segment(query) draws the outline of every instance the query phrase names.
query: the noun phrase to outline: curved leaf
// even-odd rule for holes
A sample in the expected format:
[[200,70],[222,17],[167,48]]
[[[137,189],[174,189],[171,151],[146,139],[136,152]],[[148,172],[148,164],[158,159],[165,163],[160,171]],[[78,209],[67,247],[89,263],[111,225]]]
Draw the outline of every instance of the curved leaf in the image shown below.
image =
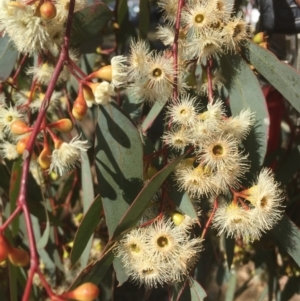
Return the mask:
[[161,101],[156,101],[147,116],[144,120],[142,124],[142,131],[145,133],[151,126],[157,117],[163,109],[166,103],[166,100],[165,102]]
[[207,295],[205,291],[202,287],[196,280],[192,278],[190,281],[191,300],[192,301],[203,301],[204,299]]
[[140,0],[140,2],[139,9],[140,7],[139,16],[139,21],[140,19],[139,26],[139,35],[141,39],[147,39],[148,34],[150,25],[150,2],[147,0]]
[[300,104],[299,100],[300,96],[300,73],[287,64],[280,61],[274,54],[267,50],[248,40],[244,44],[244,54],[248,61],[254,66],[256,70],[270,82],[291,104],[292,106],[300,112]]
[[152,198],[158,189],[180,161],[184,158],[185,154],[184,154],[171,162],[161,170],[154,175],[149,182],[145,185],[131,205],[126,212],[117,226],[113,234],[113,238],[115,238],[119,235],[124,231],[131,227],[135,226],[138,221],[147,207]]
[[[83,210],[84,214],[88,211],[95,198],[93,181],[90,164],[87,152],[82,152],[81,171],[81,179]],[[81,243],[83,247],[85,247],[83,252],[81,255],[80,259],[81,267],[85,267],[87,264],[89,257],[90,252],[92,245],[93,236],[93,232],[88,236],[90,236],[88,241],[86,243],[82,243],[82,240]],[[95,223],[100,220],[100,218],[98,214],[98,219],[96,217],[95,222]],[[98,212],[100,215],[101,209]],[[92,228],[93,231],[95,228]]]
[[18,53],[14,48],[14,44],[13,43],[10,39],[8,35],[4,35],[6,36],[0,36],[0,82],[4,81],[8,78],[14,67],[15,63],[17,59]]
[[284,250],[292,257],[299,267],[300,267],[300,252],[299,254],[300,246],[300,231],[296,225],[290,220],[290,218],[285,215],[284,215],[280,221],[275,225],[275,227],[271,230],[272,234]]
[[250,153],[249,160],[254,163],[253,168],[259,168],[263,163],[265,156],[267,147],[268,127],[267,125],[269,117],[265,99],[257,79],[253,72],[240,56],[227,54],[221,58],[221,65],[223,74],[226,79],[225,86],[229,93],[230,108],[233,115],[239,114],[241,110],[249,108],[251,111],[255,113],[256,122],[253,129],[248,136],[245,142],[245,147]]
[[72,265],[75,264],[80,257],[86,246],[91,236],[98,225],[99,221],[100,214],[102,210],[102,202],[100,196],[98,195],[93,202],[85,214],[77,230],[74,241],[73,247],[71,251],[70,258]]
[[225,300],[226,301],[232,301],[234,300],[234,296],[237,282],[237,275],[235,272],[231,277],[229,281],[226,293]]

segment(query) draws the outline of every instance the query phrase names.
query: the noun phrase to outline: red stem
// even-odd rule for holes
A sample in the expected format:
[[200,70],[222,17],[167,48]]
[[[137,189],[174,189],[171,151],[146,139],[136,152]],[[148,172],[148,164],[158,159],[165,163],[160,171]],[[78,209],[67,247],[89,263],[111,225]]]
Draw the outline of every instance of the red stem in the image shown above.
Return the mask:
[[177,13],[175,27],[175,33],[173,47],[173,65],[174,73],[173,92],[173,101],[175,101],[178,97],[178,43],[180,27],[181,12],[185,2],[185,0],[179,0],[178,3]]
[[22,210],[22,208],[18,206],[17,206],[13,213],[9,216],[7,220],[2,224],[0,228],[0,232],[4,231],[12,221]]
[[22,301],[28,301],[30,297],[30,293],[32,284],[32,280],[35,272],[38,271],[38,256],[31,218],[26,199],[27,191],[27,186],[29,171],[31,157],[35,143],[35,140],[39,132],[49,105],[51,96],[55,88],[56,83],[65,62],[67,61],[68,57],[69,40],[71,32],[72,18],[75,4],[75,0],[70,0],[69,12],[63,46],[56,66],[43,101],[35,124],[27,146],[23,154],[24,161],[23,165],[20,190],[17,202],[18,205],[23,211],[26,224],[26,228],[29,242],[30,256],[31,256],[29,273],[24,293],[23,294]]
[[213,95],[212,78],[212,58],[209,58],[207,62],[207,67],[206,65],[207,70],[205,71],[207,71],[208,87],[208,101],[211,105],[213,102]]
[[214,204],[213,209],[209,218],[202,233],[201,237],[202,239],[204,238],[211,223],[214,216],[216,209],[217,211],[218,205],[218,201],[217,196],[214,201]]
[[13,77],[13,83],[15,83],[15,81],[21,70],[21,69],[25,62],[28,56],[28,54],[25,54],[22,59],[19,65],[18,66],[18,67]]

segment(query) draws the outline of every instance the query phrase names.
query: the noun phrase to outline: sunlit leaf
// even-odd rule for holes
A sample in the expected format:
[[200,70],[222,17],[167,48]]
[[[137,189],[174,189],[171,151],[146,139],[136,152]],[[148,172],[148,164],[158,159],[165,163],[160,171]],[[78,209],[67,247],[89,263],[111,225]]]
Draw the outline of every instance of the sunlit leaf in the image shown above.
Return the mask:
[[88,241],[99,223],[101,211],[102,211],[102,204],[101,197],[98,195],[93,202],[84,216],[79,226],[75,236],[73,247],[71,251],[70,259],[72,264],[75,264],[80,257],[85,248]]
[[205,291],[202,287],[194,278],[190,279],[190,285],[191,297],[191,301],[203,301],[204,299],[207,295]]
[[12,71],[16,62],[18,54],[14,47],[14,44],[10,39],[8,35],[3,35],[5,36],[0,36],[0,82],[4,81],[8,78]]
[[263,163],[265,156],[267,147],[268,125],[268,113],[265,99],[257,79],[253,72],[240,56],[227,54],[221,58],[222,75],[226,78],[225,86],[229,93],[229,98],[230,108],[233,115],[237,115],[244,109],[249,109],[256,114],[255,115],[256,122],[252,130],[244,143],[247,151],[249,151],[249,159],[252,163],[253,169],[258,169]]
[[300,96],[300,74],[298,71],[287,64],[280,61],[274,54],[267,50],[248,40],[244,43],[244,54],[248,61],[254,66],[256,70],[270,82],[291,104],[292,106],[300,112],[300,104],[299,100]]

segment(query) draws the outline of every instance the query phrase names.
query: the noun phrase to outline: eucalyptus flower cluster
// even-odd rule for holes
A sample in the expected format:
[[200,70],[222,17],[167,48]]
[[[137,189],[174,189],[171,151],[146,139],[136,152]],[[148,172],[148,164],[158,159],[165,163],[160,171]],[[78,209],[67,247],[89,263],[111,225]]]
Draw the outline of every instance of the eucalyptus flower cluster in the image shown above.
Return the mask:
[[134,228],[124,236],[118,243],[114,251],[116,256],[120,258],[123,264],[126,273],[132,280],[140,285],[144,284],[146,288],[156,287],[160,285],[182,281],[190,272],[197,260],[202,249],[202,239],[198,237],[192,239],[189,232],[196,221],[188,216],[179,214],[182,218],[179,223],[177,219],[173,220],[169,217],[159,218],[147,227]]
[[[14,43],[18,51],[24,53],[28,53],[31,55],[45,51],[50,51],[55,56],[57,55],[61,47],[63,39],[65,24],[68,14],[69,0],[59,0],[54,2],[50,2],[45,5],[51,5],[50,9],[51,13],[49,15],[49,9],[44,13],[42,6],[35,2],[33,4],[29,4],[24,1],[19,0],[17,1],[4,0],[0,2],[0,31],[9,36],[9,37]],[[86,4],[86,0],[76,0],[75,11],[83,8]]]
[[183,95],[181,97],[168,106],[167,116],[171,121],[172,127],[163,135],[163,140],[171,147],[178,150],[183,150],[188,146],[193,146],[193,157],[185,160],[176,168],[175,175],[181,189],[187,191],[190,196],[197,198],[204,196],[214,196],[227,191],[229,187],[237,188],[241,179],[248,170],[250,166],[247,157],[240,148],[241,141],[246,138],[255,119],[253,113],[249,110],[243,110],[239,115],[232,117],[226,117],[224,107],[221,101],[217,100],[212,104],[208,104],[206,108],[202,108],[196,103],[197,98]]

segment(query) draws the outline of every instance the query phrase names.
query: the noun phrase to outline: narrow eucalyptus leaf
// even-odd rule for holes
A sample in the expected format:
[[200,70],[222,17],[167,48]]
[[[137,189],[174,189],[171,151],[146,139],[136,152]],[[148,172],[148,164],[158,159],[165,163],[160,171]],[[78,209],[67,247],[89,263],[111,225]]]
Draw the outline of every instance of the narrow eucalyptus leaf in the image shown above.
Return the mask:
[[292,222],[288,216],[284,215],[283,215],[282,219],[279,221],[271,231],[271,232],[274,237],[278,242],[282,248],[283,249],[292,257],[299,267],[300,267],[300,252],[299,254],[300,246],[300,231],[296,225]]
[[287,64],[278,60],[274,54],[267,50],[248,40],[246,40],[244,46],[243,51],[246,58],[255,68],[258,72],[270,82],[291,104],[294,108],[300,112],[300,104],[299,100],[300,96],[300,73]]
[[98,225],[100,220],[100,216],[102,209],[102,202],[100,196],[98,195],[93,202],[85,214],[77,230],[74,241],[73,247],[71,251],[70,258],[72,265],[75,264],[80,257],[86,246],[90,238]]
[[204,299],[207,295],[205,291],[202,287],[196,280],[192,278],[190,281],[191,300],[192,301],[203,301]]
[[244,109],[249,109],[255,113],[255,118],[256,122],[253,128],[244,143],[247,151],[249,152],[249,160],[251,161],[253,170],[258,170],[263,163],[266,153],[267,148],[268,124],[269,117],[265,99],[257,79],[253,72],[250,68],[240,56],[231,54],[223,55],[220,61],[223,75],[226,79],[225,86],[229,93],[229,100],[231,112],[234,116],[239,114]]

